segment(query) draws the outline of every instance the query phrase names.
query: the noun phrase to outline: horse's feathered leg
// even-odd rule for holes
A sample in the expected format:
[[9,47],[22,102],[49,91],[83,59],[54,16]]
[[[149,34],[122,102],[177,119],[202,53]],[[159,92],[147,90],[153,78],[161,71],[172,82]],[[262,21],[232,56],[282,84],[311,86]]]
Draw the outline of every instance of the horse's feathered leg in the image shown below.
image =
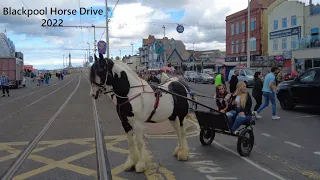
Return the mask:
[[143,128],[136,119],[135,121],[137,121],[133,123],[135,123],[134,128],[135,133],[136,137],[136,141],[139,155],[139,157],[138,161],[135,166],[136,172],[143,172],[147,169],[147,165],[148,155],[145,148],[145,144],[143,138]]
[[180,129],[180,125],[178,124],[181,124],[176,121],[178,120],[169,120],[171,125],[174,129],[176,133],[178,138],[178,142],[177,146],[174,151],[173,154],[175,156],[177,156],[179,151],[180,151],[182,142],[181,141]]
[[177,155],[178,160],[184,161],[188,160],[189,156],[189,149],[188,144],[186,138],[186,119],[185,117],[181,117],[179,118],[180,122],[180,132],[179,130],[180,134],[181,144],[180,143],[181,148]]
[[127,143],[128,141],[129,154],[126,161],[124,165],[124,169],[127,171],[131,170],[134,167],[138,160],[138,155],[139,157],[136,146],[135,145],[133,136],[134,132],[133,130],[132,130],[127,133]]

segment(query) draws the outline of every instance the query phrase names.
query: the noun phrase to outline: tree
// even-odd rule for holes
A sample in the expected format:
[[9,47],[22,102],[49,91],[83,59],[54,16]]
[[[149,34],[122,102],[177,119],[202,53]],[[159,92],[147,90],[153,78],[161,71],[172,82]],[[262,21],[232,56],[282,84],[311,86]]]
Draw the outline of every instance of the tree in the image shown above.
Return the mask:
[[111,60],[114,60],[113,56],[112,58],[111,56]]
[[120,60],[120,57],[118,56],[117,55],[115,59],[117,60]]

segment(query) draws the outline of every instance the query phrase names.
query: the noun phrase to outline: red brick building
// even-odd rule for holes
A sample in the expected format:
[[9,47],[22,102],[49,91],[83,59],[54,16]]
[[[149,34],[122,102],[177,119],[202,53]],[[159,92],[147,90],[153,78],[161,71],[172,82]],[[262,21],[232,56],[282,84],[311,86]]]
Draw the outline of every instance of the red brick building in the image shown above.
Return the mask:
[[[226,62],[234,62],[238,61],[242,62],[246,62],[247,58],[247,34],[248,26],[247,22],[248,18],[247,13],[248,13],[247,8],[236,13],[230,15],[226,17]],[[262,55],[262,41],[261,43],[262,35],[262,16],[263,10],[265,10],[269,5],[276,0],[251,0],[250,5],[250,37],[251,61],[255,60],[255,57]]]

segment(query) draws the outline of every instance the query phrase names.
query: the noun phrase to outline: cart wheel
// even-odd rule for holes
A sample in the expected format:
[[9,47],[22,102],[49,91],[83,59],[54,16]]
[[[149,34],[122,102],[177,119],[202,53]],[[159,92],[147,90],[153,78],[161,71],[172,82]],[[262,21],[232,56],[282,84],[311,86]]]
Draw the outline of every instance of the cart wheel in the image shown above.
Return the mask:
[[213,141],[215,137],[215,131],[211,129],[205,129],[201,128],[200,135],[200,141],[202,145],[210,145]]
[[[238,153],[242,156],[249,156],[253,148],[254,144],[254,135],[252,130],[250,129],[245,129],[241,131],[240,136],[238,139],[237,145],[237,149]],[[245,137],[247,138],[244,138]]]

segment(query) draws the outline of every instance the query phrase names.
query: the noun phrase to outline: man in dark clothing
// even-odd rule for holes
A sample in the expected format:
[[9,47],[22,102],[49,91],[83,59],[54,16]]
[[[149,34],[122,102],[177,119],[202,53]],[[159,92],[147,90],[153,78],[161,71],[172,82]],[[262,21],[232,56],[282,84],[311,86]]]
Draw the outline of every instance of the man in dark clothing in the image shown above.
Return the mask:
[[238,83],[239,70],[235,70],[234,73],[234,75],[232,75],[230,81],[229,80],[230,88],[230,92],[233,93],[235,92],[236,88],[236,87]]

